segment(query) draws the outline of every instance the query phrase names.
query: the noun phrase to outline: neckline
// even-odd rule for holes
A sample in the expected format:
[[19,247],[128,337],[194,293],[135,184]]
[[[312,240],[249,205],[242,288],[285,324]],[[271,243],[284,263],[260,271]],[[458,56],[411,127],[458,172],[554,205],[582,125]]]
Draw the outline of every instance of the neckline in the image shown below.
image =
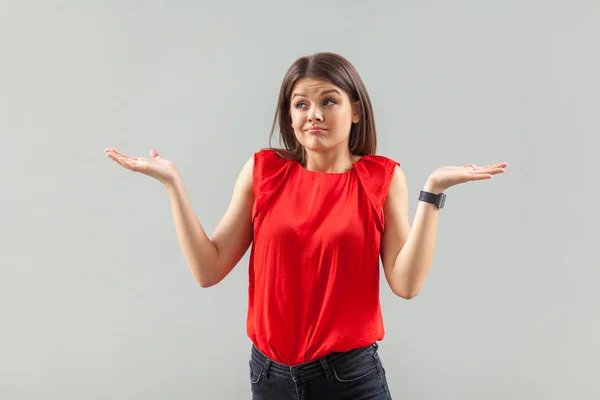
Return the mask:
[[357,164],[359,164],[367,155],[361,156],[358,160],[353,163],[351,167],[347,170],[342,172],[333,172],[315,171],[306,169],[299,161],[293,161],[300,169],[304,173],[316,176],[332,176],[334,177],[339,176],[343,176],[347,175],[351,173],[355,170]]

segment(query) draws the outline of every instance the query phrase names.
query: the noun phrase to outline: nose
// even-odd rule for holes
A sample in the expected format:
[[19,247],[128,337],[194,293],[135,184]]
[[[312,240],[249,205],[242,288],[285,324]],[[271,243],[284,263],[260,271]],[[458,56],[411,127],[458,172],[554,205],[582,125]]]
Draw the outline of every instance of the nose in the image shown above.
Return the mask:
[[315,106],[310,109],[308,116],[308,121],[310,122],[321,121],[323,120],[322,115],[320,108]]

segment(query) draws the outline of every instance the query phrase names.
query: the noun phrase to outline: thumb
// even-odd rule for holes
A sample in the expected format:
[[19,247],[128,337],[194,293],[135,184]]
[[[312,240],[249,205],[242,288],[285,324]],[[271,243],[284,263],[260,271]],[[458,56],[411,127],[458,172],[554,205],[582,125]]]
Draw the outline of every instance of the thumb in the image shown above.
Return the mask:
[[152,158],[156,159],[160,159],[160,154],[154,149],[150,149],[149,154],[150,154]]

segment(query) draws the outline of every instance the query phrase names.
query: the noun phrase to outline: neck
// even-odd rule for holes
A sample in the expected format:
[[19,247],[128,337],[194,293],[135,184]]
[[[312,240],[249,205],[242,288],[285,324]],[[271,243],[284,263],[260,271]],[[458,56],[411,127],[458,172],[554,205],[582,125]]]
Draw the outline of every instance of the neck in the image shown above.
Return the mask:
[[332,173],[342,173],[352,169],[353,164],[360,159],[360,156],[356,156],[350,153],[349,149],[347,147],[339,150],[334,150],[326,152],[317,152],[306,150],[307,159],[305,168],[310,171]]

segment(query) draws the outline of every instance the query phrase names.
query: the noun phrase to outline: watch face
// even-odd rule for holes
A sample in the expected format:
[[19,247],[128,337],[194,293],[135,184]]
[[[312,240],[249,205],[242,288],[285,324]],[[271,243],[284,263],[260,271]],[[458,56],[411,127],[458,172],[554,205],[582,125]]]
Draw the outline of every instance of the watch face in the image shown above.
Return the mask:
[[446,198],[446,195],[443,193],[441,193],[439,201],[439,207],[440,209],[444,207],[445,202]]

